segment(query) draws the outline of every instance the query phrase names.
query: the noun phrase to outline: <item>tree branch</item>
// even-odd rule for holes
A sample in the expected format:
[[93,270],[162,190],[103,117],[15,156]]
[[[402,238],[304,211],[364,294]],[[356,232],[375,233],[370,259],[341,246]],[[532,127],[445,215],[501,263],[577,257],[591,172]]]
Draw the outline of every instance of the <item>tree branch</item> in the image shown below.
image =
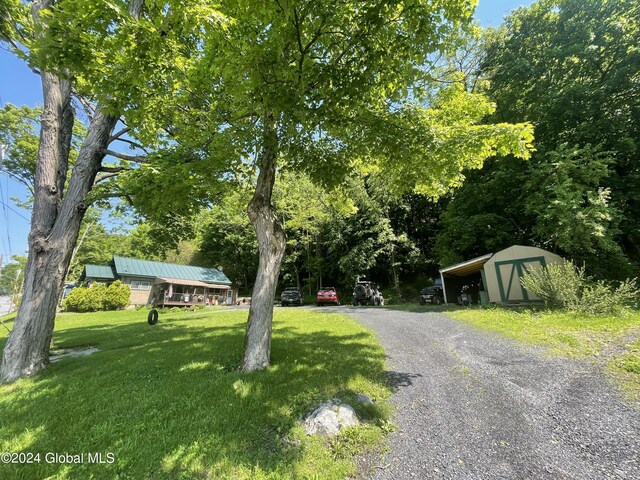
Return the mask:
[[95,107],[92,105],[76,92],[75,91],[73,92],[75,97],[80,103],[89,121],[91,121],[95,112]]
[[134,141],[128,139],[122,138],[115,138],[111,137],[110,142],[114,141],[118,141],[130,144],[131,145],[142,150],[146,153],[148,153],[144,146]]
[[110,150],[106,149],[102,152],[107,155],[108,155],[124,160],[136,163],[148,163],[148,156],[134,156],[128,155]]
[[135,20],[139,20],[139,19],[143,12],[144,6],[144,0],[131,0],[128,7],[129,13]]
[[119,175],[121,171],[126,170],[131,170],[129,169],[122,169],[122,170],[115,172],[107,173],[96,178],[94,182],[94,185],[96,185],[110,178],[111,178],[115,177]]
[[99,168],[98,172],[117,173],[123,171],[132,170],[132,169],[124,167],[112,167],[104,166]]
[[126,127],[122,129],[116,133],[111,136],[109,140],[109,143],[113,142],[112,141],[120,139],[121,136],[131,131],[131,128],[127,126],[124,126]]

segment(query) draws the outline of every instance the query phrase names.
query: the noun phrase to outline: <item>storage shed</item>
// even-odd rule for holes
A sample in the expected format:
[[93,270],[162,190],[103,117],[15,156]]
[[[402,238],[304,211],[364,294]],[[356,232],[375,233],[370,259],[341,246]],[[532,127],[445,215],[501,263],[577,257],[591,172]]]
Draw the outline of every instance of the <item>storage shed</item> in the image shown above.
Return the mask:
[[465,303],[465,298],[471,303],[487,304],[492,303],[498,304],[521,303],[539,301],[538,297],[522,288],[519,280],[527,270],[544,267],[552,263],[560,263],[564,261],[560,256],[537,247],[515,245],[493,254],[488,254],[463,262],[440,269],[440,274],[442,281],[446,304]]

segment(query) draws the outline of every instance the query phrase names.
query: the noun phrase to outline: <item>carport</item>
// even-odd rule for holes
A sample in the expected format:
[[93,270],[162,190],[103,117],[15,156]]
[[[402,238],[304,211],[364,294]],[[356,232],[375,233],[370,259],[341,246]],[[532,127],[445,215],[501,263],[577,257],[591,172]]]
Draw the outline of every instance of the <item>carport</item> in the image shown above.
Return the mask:
[[[494,255],[490,253],[485,255],[463,262],[449,266],[439,270],[443,286],[444,298],[446,304],[453,303],[457,303],[462,288],[467,285],[472,287],[470,292],[472,299],[472,303],[488,303],[488,301],[483,301],[484,296],[480,292],[486,292],[486,280],[484,277],[484,264]],[[477,288],[473,288],[474,284]]]
[[539,301],[540,299],[523,288],[520,282],[523,275],[532,269],[543,268],[552,263],[560,263],[565,260],[553,253],[537,247],[514,245],[494,254],[491,253],[440,269],[440,273],[446,304],[453,303],[460,303],[461,290],[465,286],[465,293],[471,294],[471,303],[477,303],[516,304]]

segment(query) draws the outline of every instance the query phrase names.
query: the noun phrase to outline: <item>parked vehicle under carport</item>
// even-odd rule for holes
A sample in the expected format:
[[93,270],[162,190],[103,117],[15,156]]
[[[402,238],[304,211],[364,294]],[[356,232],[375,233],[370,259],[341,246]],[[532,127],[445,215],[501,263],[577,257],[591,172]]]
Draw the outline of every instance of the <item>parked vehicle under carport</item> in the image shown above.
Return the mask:
[[420,305],[424,305],[428,304],[439,305],[443,303],[444,299],[444,295],[442,287],[437,285],[424,288],[420,293]]

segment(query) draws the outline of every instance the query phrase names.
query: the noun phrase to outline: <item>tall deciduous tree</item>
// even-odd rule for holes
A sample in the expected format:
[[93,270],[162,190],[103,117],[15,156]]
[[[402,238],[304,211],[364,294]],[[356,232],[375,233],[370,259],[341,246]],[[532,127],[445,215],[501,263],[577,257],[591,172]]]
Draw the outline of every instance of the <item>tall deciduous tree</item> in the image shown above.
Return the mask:
[[[153,119],[148,126],[164,125],[174,137],[206,158],[212,172],[256,172],[253,195],[246,210],[256,233],[260,255],[245,339],[243,371],[253,371],[269,365],[273,303],[278,275],[286,245],[285,233],[272,205],[274,182],[279,171],[305,172],[315,180],[333,184],[358,169],[384,170],[398,191],[414,190],[439,196],[461,182],[463,167],[480,168],[484,159],[498,152],[527,156],[532,136],[528,125],[480,125],[481,118],[492,111],[492,105],[482,97],[467,93],[456,84],[433,95],[429,85],[430,55],[446,50],[451,34],[470,19],[475,1],[416,1],[278,0],[269,2],[219,1],[219,17],[202,22],[197,49],[176,48],[183,58],[176,62],[178,72],[169,76],[161,90],[172,94],[140,105],[137,114]],[[165,32],[184,29],[180,22],[162,26]]]
[[[245,0],[212,2],[194,0],[186,2],[169,1],[149,4],[149,18],[141,17],[134,30],[129,29],[122,2],[61,1],[47,21],[46,37],[40,58],[80,76],[82,85],[111,107],[110,113],[124,111],[127,122],[139,127],[138,138],[164,148],[171,154],[122,177],[122,189],[144,182],[152,183],[167,191],[151,199],[148,210],[178,195],[186,183],[191,199],[207,194],[206,178],[255,178],[253,194],[246,210],[257,236],[260,257],[247,329],[242,370],[253,371],[269,365],[274,292],[286,243],[284,231],[273,210],[272,195],[277,173],[284,170],[308,173],[312,179],[334,184],[356,170],[378,170],[384,172],[398,191],[415,190],[437,196],[462,183],[464,167],[479,168],[487,157],[501,152],[527,157],[533,133],[527,124],[481,125],[480,120],[493,110],[485,98],[467,93],[458,84],[435,93],[429,88],[431,55],[446,50],[451,35],[470,19],[475,1],[355,1],[351,0],[250,2]],[[35,371],[45,363],[41,339],[49,340],[52,320],[39,335],[38,354],[17,372],[3,378]],[[174,175],[162,175],[161,166],[167,167],[178,153],[184,166],[170,170]],[[64,101],[70,94],[69,81],[54,77],[63,87]],[[13,343],[4,356],[19,357]]]
[[[42,67],[38,70],[42,80],[43,94],[40,135],[36,158],[32,221],[29,237],[29,253],[25,273],[22,301],[10,335],[3,352],[0,381],[11,382],[22,376],[34,374],[48,365],[50,344],[53,331],[57,301],[67,273],[82,221],[89,202],[88,195],[93,186],[110,142],[114,140],[113,131],[119,118],[106,104],[100,103],[90,111],[90,122],[71,174],[68,173],[74,124],[74,110],[71,102],[74,88],[79,88],[73,73],[63,67],[57,69],[37,56],[39,52],[46,49],[47,44],[55,41],[45,21],[56,7],[56,1],[40,0],[32,4],[31,19],[21,5],[12,5],[9,30],[3,26],[3,40],[8,41],[18,50],[23,44],[30,50],[20,50],[21,55],[29,58],[32,65]],[[8,37],[12,34],[19,35],[20,45]],[[141,11],[132,10],[131,15],[136,18]]]

